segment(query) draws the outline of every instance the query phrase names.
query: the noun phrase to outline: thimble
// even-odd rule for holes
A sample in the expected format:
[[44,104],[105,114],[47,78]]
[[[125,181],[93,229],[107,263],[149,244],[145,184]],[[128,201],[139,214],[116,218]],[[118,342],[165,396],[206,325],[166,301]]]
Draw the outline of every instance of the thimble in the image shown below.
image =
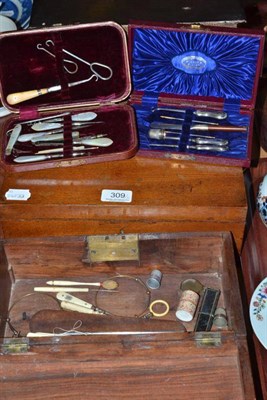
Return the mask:
[[150,289],[156,289],[160,288],[161,283],[162,275],[161,271],[160,271],[156,269],[152,271],[149,278],[147,279],[146,284]]
[[214,314],[214,316],[213,325],[217,327],[218,328],[223,328],[227,327],[228,323],[227,320],[227,316],[226,311],[224,308],[218,307],[220,308],[217,308]]

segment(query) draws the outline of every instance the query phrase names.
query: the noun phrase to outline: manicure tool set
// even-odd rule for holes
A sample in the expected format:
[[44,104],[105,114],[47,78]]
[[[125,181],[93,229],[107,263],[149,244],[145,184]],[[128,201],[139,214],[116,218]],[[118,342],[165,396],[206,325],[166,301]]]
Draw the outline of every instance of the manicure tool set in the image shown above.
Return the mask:
[[249,120],[248,116],[242,116],[242,122],[237,125],[232,124],[227,112],[207,109],[203,110],[190,107],[186,108],[177,108],[173,106],[171,107],[156,107],[146,113],[142,110],[139,116],[139,108],[136,109],[139,131],[140,129],[140,146],[142,154],[151,155],[151,151],[155,151],[167,153],[178,153],[188,158],[197,156],[232,157],[239,151],[246,152],[247,147],[249,124]]
[[12,36],[8,34],[2,36],[0,42],[0,51],[5,62],[0,64],[1,86],[1,97],[3,104],[11,113],[5,118],[1,131],[1,163],[7,170],[18,171],[58,167],[125,159],[133,156],[137,150],[137,138],[134,111],[131,106],[123,102],[129,95],[131,86],[126,36],[124,29],[116,23],[109,22],[66,27],[58,27],[19,32]]
[[262,59],[262,36],[231,35],[227,32],[216,29],[208,31],[201,27],[193,29],[189,26],[157,26],[153,23],[144,25],[136,23],[130,26],[129,30],[133,87],[132,104],[135,109],[139,135],[140,155],[145,157],[183,159],[218,164],[246,166],[250,164],[252,143],[253,117],[260,67]]

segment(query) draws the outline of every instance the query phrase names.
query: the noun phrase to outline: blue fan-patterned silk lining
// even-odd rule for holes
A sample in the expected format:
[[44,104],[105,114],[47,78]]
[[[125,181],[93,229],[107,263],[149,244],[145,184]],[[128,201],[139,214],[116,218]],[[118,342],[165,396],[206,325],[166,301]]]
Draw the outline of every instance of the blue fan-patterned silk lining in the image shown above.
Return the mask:
[[134,42],[132,54],[132,71],[134,91],[147,91],[158,93],[199,96],[207,96],[228,99],[250,100],[253,92],[260,42],[260,38],[251,36],[225,35],[219,34],[175,31],[147,28],[135,28],[134,33]]
[[[244,160],[248,159],[248,145],[249,139],[250,113],[241,113],[240,106],[241,101],[250,101],[253,95],[260,45],[260,37],[204,32],[178,31],[165,29],[141,28],[134,29],[132,56],[132,75],[134,91],[144,92],[141,105],[134,105],[136,113],[139,136],[140,150],[160,150],[164,151],[196,154]],[[202,98],[207,102],[209,97],[223,99],[227,118],[218,122],[222,125],[233,125],[233,131],[229,132],[220,131],[204,133],[200,131],[193,131],[189,125],[194,123],[194,109],[184,107],[184,113],[168,112],[173,116],[185,117],[184,121],[175,121],[183,127],[170,135],[174,137],[177,133],[177,140],[169,139],[158,140],[149,138],[149,132],[152,121],[168,122],[168,120],[163,120],[153,111],[157,106],[158,97],[162,94],[177,95],[177,105],[172,107],[179,108],[179,96],[192,96]],[[193,143],[194,134],[201,135],[212,135],[219,139],[227,139],[230,147],[225,151],[221,152],[197,150],[190,148]],[[234,126],[247,126],[247,132],[236,132]],[[218,121],[207,118],[207,122],[213,123]]]

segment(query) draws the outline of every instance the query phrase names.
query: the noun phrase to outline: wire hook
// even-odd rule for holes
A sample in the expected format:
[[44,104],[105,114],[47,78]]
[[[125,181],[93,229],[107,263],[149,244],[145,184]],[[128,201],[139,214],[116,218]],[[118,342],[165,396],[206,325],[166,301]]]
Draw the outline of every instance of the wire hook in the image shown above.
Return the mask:
[[[63,59],[63,62],[66,64],[70,64],[75,67],[74,68],[73,70],[68,68],[65,64],[64,67],[64,68],[67,73],[71,74],[75,74],[78,70],[78,64],[75,62],[68,59]],[[49,55],[55,58],[55,54],[50,51],[40,43],[37,44],[37,49],[45,52]],[[52,45],[54,46],[54,44],[52,40],[47,40],[44,44],[48,47]]]
[[[86,65],[88,65],[92,74],[89,78],[86,79],[86,83],[94,78],[95,78],[95,81],[101,80],[105,81],[110,79],[111,78],[113,74],[113,70],[107,65],[101,63],[95,62],[90,63],[82,58],[73,53],[70,52],[63,48],[62,51],[66,54],[75,59]],[[68,59],[67,59],[62,60],[66,63],[70,63],[75,65],[75,71],[70,72],[66,67],[64,67],[67,72],[73,74],[77,72],[78,68],[78,64],[75,62]],[[40,43],[38,44],[37,45],[37,49],[40,50],[44,51],[51,56],[55,58],[55,55],[46,48]],[[50,39],[48,39],[45,43],[46,47],[54,46],[54,42]],[[101,74],[97,71],[97,67],[101,69],[106,70],[107,74],[106,76]]]

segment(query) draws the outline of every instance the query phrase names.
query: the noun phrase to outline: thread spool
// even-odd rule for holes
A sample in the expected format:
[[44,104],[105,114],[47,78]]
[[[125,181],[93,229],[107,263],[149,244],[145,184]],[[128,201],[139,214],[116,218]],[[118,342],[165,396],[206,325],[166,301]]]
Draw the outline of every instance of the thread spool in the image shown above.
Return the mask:
[[149,278],[147,279],[146,284],[148,288],[153,289],[158,289],[160,288],[162,277],[162,272],[156,269],[152,271]]
[[217,308],[214,314],[214,318],[213,323],[214,326],[221,329],[227,327],[228,324],[227,320],[227,316],[226,311],[224,308],[220,307],[218,308]]
[[184,290],[182,293],[177,309],[176,313],[176,317],[180,320],[184,322],[189,322],[193,320],[194,316],[198,304],[199,298],[199,294],[191,290]]

